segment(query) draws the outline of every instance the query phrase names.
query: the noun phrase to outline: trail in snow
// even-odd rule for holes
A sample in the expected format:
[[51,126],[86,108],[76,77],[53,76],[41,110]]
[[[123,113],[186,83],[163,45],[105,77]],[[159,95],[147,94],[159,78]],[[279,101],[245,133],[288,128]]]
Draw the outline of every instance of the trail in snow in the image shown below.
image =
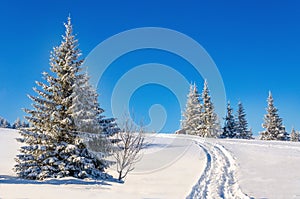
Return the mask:
[[197,183],[193,188],[190,194],[186,199],[215,199],[219,198],[226,199],[233,199],[231,198],[240,199],[251,199],[247,195],[242,192],[235,176],[236,168],[235,162],[233,158],[229,152],[222,146],[218,144],[214,144],[207,142],[202,142],[196,141],[196,144],[203,150],[206,155],[206,165],[204,170],[200,178]]

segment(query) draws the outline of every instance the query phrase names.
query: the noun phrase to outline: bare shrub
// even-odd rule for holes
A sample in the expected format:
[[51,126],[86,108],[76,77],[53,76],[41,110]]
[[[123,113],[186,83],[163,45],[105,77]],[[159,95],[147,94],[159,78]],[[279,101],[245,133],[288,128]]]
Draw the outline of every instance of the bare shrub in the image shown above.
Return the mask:
[[124,122],[122,127],[121,125],[121,131],[116,134],[116,140],[118,140],[115,145],[115,150],[113,154],[114,157],[116,161],[117,172],[119,173],[118,180],[122,180],[126,177],[128,173],[134,170],[134,166],[137,162],[141,160],[142,156],[141,151],[145,144],[144,139],[144,130],[142,126],[137,127],[127,114],[124,118]]

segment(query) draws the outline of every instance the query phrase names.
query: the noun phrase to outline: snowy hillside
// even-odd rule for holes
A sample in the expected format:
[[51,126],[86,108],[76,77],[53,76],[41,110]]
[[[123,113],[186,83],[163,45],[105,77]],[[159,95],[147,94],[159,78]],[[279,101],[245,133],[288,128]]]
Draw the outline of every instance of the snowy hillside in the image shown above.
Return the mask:
[[[55,179],[41,182],[17,179],[12,170],[14,163],[13,159],[17,153],[18,143],[14,140],[18,135],[15,130],[0,129],[0,198],[117,198],[210,198],[249,198],[248,196],[256,198],[300,198],[300,174],[299,170],[300,160],[300,145],[296,143],[274,142],[231,140],[201,139],[197,137],[189,136],[161,135],[148,138],[148,146],[144,151],[143,160],[137,164],[135,172],[128,175],[125,184],[121,184],[114,182],[99,182],[79,180],[73,178]],[[108,173],[115,175],[114,169],[110,169]]]
[[238,172],[239,182],[244,192],[256,198],[286,199],[291,198],[300,198],[300,143],[275,141],[261,141],[257,140],[253,141],[230,140],[220,142],[225,146],[227,150],[233,153],[239,166]]

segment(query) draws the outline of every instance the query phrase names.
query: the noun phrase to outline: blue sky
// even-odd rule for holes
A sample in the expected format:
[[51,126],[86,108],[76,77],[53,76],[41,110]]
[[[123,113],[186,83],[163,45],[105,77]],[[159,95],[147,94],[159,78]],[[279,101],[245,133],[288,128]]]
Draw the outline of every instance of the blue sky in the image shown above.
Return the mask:
[[[48,60],[52,47],[59,44],[64,28],[62,24],[70,13],[72,17],[75,31],[78,35],[81,50],[84,57],[98,44],[109,37],[125,30],[142,27],[162,27],[171,29],[184,33],[202,45],[210,55],[216,64],[222,76],[226,90],[227,98],[234,106],[240,99],[244,104],[248,116],[249,124],[253,129],[255,133],[262,130],[261,125],[266,105],[266,99],[270,89],[273,93],[276,105],[288,131],[293,126],[300,130],[300,86],[299,82],[300,68],[300,2],[296,1],[209,1],[196,0],[186,1],[161,1],[156,0],[148,1],[66,1],[13,1],[1,2],[0,9],[0,68],[0,115],[11,121],[24,115],[21,108],[30,106],[31,102],[25,94],[33,94],[32,89],[36,80],[41,80],[41,72],[49,70]],[[149,105],[155,103],[162,103],[170,113],[164,131],[168,132],[179,128],[180,111],[176,99],[167,89],[154,85],[149,85],[139,89],[132,97],[131,103],[138,117],[144,116],[146,122]],[[120,63],[127,63],[128,67],[138,59],[140,63],[149,61],[154,54],[156,60],[174,67],[178,67],[179,59],[165,52],[149,51],[136,53],[116,61]],[[188,71],[188,79],[197,82],[201,89],[203,80]],[[114,67],[114,71],[107,71],[107,77],[113,77],[118,67]],[[100,97],[100,101],[105,109],[110,109],[107,102]],[[99,91],[104,97],[109,87]],[[106,78],[109,84],[110,78]]]

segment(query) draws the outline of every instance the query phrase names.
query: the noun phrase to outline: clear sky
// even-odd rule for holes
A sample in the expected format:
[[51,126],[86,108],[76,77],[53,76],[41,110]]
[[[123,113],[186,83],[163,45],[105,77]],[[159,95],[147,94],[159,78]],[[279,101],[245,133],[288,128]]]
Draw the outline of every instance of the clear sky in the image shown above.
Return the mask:
[[[234,1],[206,1],[200,0],[180,1],[176,0],[170,1],[157,0],[147,1],[82,1],[78,0],[70,1],[34,1],[30,0],[22,1],[13,0],[0,3],[0,109],[0,115],[12,122],[17,118],[24,115],[21,108],[30,106],[31,102],[25,94],[33,94],[32,89],[36,80],[41,80],[41,72],[49,70],[49,54],[53,46],[59,45],[64,29],[62,24],[70,13],[84,57],[100,42],[115,34],[129,29],[148,26],[169,28],[184,33],[202,45],[210,55],[216,64],[222,76],[225,85],[227,98],[235,106],[239,99],[243,102],[248,116],[249,124],[253,129],[255,133],[262,130],[261,125],[265,113],[266,101],[269,89],[273,92],[273,96],[280,115],[289,132],[292,126],[300,130],[300,86],[299,82],[300,68],[300,2],[296,0],[276,1],[272,0]],[[146,121],[149,106],[154,103],[161,103],[174,114],[169,115],[164,131],[170,132],[179,128],[180,111],[176,99],[167,89],[154,85],[147,85],[136,91],[132,97],[131,104],[138,116],[144,115]],[[160,62],[176,67],[182,61],[166,52],[150,51],[140,51],[118,59],[119,64],[123,63],[130,64],[138,60],[139,64],[150,61],[152,56],[158,57]],[[197,82],[202,90],[202,78],[195,79],[191,73],[188,79]],[[105,109],[110,109],[107,102],[99,97]],[[114,67],[115,71],[107,72],[107,76],[113,76],[118,67]],[[98,91],[104,95],[109,88]],[[157,93],[155,98],[152,93]]]

